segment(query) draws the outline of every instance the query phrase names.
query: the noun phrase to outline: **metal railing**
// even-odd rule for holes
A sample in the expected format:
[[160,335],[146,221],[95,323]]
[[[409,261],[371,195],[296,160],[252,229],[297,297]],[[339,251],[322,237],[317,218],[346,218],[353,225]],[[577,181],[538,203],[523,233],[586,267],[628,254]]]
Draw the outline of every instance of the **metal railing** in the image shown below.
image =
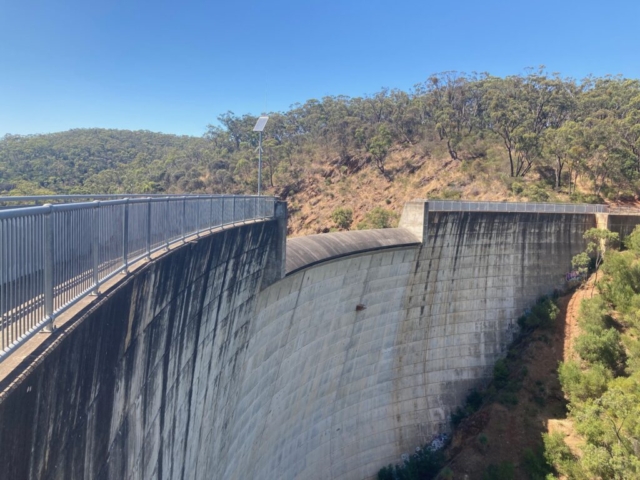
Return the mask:
[[85,296],[97,293],[100,286],[120,272],[127,273],[129,265],[187,238],[216,228],[252,220],[266,220],[274,217],[275,198],[262,196],[157,196],[152,198],[125,198],[102,201],[58,204],[0,210],[0,362],[35,333],[44,329],[52,332],[55,318]]
[[429,211],[437,212],[458,211],[481,212],[515,212],[548,213],[576,213],[581,214],[608,213],[610,208],[606,205],[598,204],[580,204],[540,203],[518,202],[474,202],[460,201],[428,200]]

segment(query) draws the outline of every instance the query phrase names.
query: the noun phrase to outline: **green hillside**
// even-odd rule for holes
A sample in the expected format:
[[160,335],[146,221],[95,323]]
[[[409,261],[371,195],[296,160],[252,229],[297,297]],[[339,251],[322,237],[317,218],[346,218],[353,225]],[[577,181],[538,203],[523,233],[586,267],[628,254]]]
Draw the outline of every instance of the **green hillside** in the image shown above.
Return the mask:
[[[264,190],[290,199],[296,231],[320,231],[334,226],[329,217],[334,209],[343,205],[353,206],[356,221],[374,207],[394,206],[414,196],[449,198],[582,201],[627,201],[636,199],[640,183],[640,81],[618,77],[589,78],[580,82],[539,70],[501,78],[486,74],[468,75],[451,72],[434,75],[407,92],[385,89],[366,97],[331,96],[294,105],[286,112],[272,113],[264,135]],[[142,131],[82,129],[48,135],[6,136],[0,140],[0,188],[3,194],[52,193],[157,193],[164,192],[255,193],[257,185],[257,135],[251,131],[257,117],[224,113],[202,138],[168,135]]]

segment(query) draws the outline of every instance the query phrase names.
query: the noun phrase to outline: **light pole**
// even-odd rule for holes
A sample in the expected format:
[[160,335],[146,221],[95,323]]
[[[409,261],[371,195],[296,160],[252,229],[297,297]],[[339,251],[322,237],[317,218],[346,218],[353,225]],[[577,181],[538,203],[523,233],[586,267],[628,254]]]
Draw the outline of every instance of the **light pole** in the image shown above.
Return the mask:
[[264,129],[269,118],[268,116],[260,116],[257,121],[255,126],[253,130],[259,132],[259,160],[258,183],[258,196],[262,195],[261,194],[261,170],[262,164],[261,160],[262,148],[262,133]]

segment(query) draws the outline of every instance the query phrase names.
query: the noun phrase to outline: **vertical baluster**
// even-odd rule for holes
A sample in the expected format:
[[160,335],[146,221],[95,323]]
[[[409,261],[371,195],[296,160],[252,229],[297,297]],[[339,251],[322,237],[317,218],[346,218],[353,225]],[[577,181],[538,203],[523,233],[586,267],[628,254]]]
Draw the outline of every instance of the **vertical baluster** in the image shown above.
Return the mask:
[[182,240],[184,244],[186,241],[186,211],[186,197],[185,195],[182,199],[182,223],[181,221],[182,227]]
[[152,205],[151,198],[147,198],[146,219],[146,256],[149,261],[151,258],[151,223],[152,225],[151,216],[151,209]]
[[6,230],[4,220],[0,220],[0,349],[4,350],[8,344],[7,341],[7,333],[8,327],[7,320],[6,291],[6,278],[8,266],[6,261],[7,243],[5,234]]
[[195,224],[195,232],[197,237],[199,237],[200,227],[200,218],[199,220],[200,214],[200,196],[197,196],[195,201],[196,203]]
[[54,328],[53,306],[54,286],[53,277],[54,279],[54,229],[53,208],[51,204],[46,204],[49,210],[44,217],[44,272],[45,318],[48,323],[46,330],[51,332]]
[[99,295],[99,253],[98,251],[100,239],[100,220],[99,216],[100,202],[95,200],[94,203],[91,227],[92,250],[93,270],[93,286],[92,295]]
[[214,205],[213,196],[211,196],[210,199],[209,219],[209,231],[212,232],[213,228],[213,218]]
[[165,232],[165,250],[167,251],[169,250],[170,236],[169,228],[170,224],[169,213],[169,201],[170,201],[169,197],[166,197],[165,206],[164,224],[165,226],[164,230]]
[[127,198],[124,205],[123,220],[123,267],[124,265],[123,273],[126,274],[128,273],[128,266],[129,244],[129,199]]

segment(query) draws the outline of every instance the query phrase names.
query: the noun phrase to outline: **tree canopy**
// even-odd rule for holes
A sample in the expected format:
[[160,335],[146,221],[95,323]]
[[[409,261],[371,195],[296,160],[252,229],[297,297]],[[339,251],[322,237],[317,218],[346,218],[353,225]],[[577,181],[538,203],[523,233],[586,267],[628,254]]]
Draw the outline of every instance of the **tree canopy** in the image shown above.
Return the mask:
[[[507,175],[515,179],[543,170],[553,173],[555,188],[574,190],[578,176],[598,195],[609,196],[626,190],[635,196],[640,183],[640,81],[617,76],[591,77],[581,81],[546,73],[542,68],[501,78],[484,73],[470,75],[454,72],[435,74],[409,91],[384,89],[364,97],[330,96],[293,105],[288,111],[271,113],[264,137],[265,187],[284,196],[299,189],[310,169],[321,165],[353,172],[370,164],[391,181],[385,162],[392,148],[419,146],[428,156],[440,151],[454,163],[502,161]],[[143,131],[83,129],[48,135],[8,135],[0,140],[0,190],[13,193],[30,192],[85,193],[110,192],[206,192],[235,193],[256,191],[257,135],[251,131],[257,116],[227,112],[219,116],[202,138],[167,135]]]

